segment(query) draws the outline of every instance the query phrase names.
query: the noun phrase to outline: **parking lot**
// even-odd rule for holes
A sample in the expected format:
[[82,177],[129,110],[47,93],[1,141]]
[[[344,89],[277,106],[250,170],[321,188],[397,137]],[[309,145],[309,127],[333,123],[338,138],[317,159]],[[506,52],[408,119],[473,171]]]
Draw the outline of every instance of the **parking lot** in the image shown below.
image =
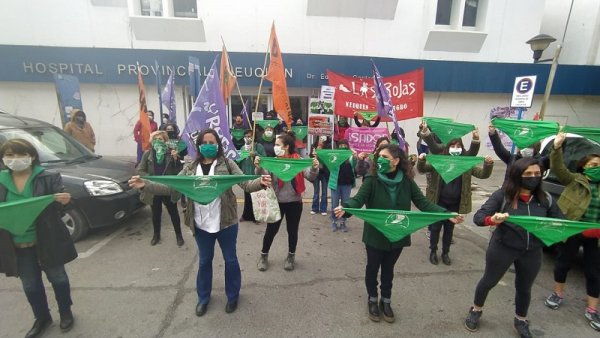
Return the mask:
[[[184,233],[185,245],[178,249],[167,213],[163,213],[162,241],[155,247],[150,246],[152,228],[149,208],[145,208],[119,226],[94,231],[76,244],[80,257],[66,266],[71,280],[76,322],[72,331],[63,335],[58,327],[58,316],[50,287],[48,294],[55,323],[46,333],[45,337],[281,337],[410,337],[506,337],[515,336],[512,328],[514,289],[514,275],[509,272],[489,295],[478,334],[468,333],[463,326],[463,320],[472,301],[475,285],[483,273],[489,229],[474,227],[470,217],[454,231],[456,242],[451,251],[453,266],[431,265],[428,260],[428,243],[423,229],[413,235],[413,245],[403,251],[396,268],[392,300],[397,319],[395,323],[374,323],[368,320],[364,282],[365,251],[361,241],[362,221],[351,217],[347,233],[331,233],[328,218],[320,215],[310,215],[310,204],[304,203],[295,270],[289,273],[282,268],[287,250],[287,237],[284,226],[276,238],[269,256],[271,265],[267,272],[259,272],[256,267],[265,224],[241,223],[238,239],[238,254],[242,271],[242,290],[238,310],[230,315],[224,312],[226,300],[224,293],[222,256],[218,251],[215,255],[212,299],[205,317],[196,317],[194,311],[197,300],[195,286],[198,260],[196,244],[186,228]],[[569,275],[567,298],[560,310],[554,311],[545,307],[542,302],[552,289],[553,256],[545,255],[543,267],[534,285],[530,310],[531,329],[534,336],[555,337],[590,337],[597,334],[584,320],[585,290],[581,267],[575,267]],[[0,319],[0,334],[3,338],[24,336],[34,320],[18,279],[3,277],[0,286],[0,301],[3,310]],[[475,179],[474,210],[500,185],[505,166],[497,162],[493,177],[485,181]],[[424,177],[418,174],[417,181],[424,188]],[[304,198],[312,197],[312,187],[308,188]]]

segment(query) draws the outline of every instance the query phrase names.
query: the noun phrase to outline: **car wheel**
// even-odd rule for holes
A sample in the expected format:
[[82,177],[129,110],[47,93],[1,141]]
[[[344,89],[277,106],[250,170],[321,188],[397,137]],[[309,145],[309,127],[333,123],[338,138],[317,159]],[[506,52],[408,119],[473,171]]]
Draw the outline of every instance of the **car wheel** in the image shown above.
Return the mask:
[[64,215],[62,219],[71,236],[72,240],[75,242],[79,240],[85,236],[89,230],[89,226],[87,221],[83,215],[79,210],[72,208],[66,210]]

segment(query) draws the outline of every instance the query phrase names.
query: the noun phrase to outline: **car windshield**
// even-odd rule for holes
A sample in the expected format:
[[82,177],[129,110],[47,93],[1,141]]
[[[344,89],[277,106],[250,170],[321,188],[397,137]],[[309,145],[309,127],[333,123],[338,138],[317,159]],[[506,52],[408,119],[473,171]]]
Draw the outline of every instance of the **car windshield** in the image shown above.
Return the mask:
[[22,128],[4,129],[0,130],[0,145],[5,141],[10,139],[19,138],[24,139],[32,143],[38,152],[42,165],[50,165],[54,163],[68,163],[98,157],[82,146],[78,144],[56,127],[46,127]]

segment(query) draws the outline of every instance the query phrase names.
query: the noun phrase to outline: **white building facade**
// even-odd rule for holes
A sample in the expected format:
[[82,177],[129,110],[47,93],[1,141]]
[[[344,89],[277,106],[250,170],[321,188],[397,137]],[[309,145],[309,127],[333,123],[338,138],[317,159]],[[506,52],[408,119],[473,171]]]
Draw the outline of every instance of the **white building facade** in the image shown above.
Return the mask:
[[[141,65],[147,92],[148,107],[159,117],[159,106],[155,80],[158,72],[164,85],[170,72],[176,73],[178,123],[182,128],[191,103],[189,97],[188,56],[199,58],[202,72],[208,69],[225,41],[245,100],[256,98],[271,26],[275,22],[288,78],[288,86],[294,116],[306,118],[308,98],[318,96],[321,85],[327,85],[326,69],[350,75],[370,76],[370,58],[376,61],[383,76],[391,76],[422,67],[425,72],[424,116],[452,117],[459,122],[476,124],[484,140],[492,108],[509,106],[515,76],[537,75],[534,103],[525,114],[526,119],[539,111],[550,68],[548,63],[533,64],[532,51],[524,42],[541,33],[552,35],[558,40],[544,52],[542,59],[551,59],[558,43],[562,43],[562,52],[545,119],[577,126],[600,126],[600,2],[595,0],[573,0],[573,7],[568,0],[423,0],[296,0],[282,1],[262,0],[226,1],[204,0],[7,0],[2,2],[0,40],[0,110],[17,115],[37,118],[61,126],[61,117],[53,78],[55,74],[75,75],[79,78],[83,108],[96,133],[97,141],[96,153],[104,155],[134,156],[136,149],[132,134],[138,115],[137,64]],[[401,121],[413,153],[419,119]],[[273,109],[267,81],[261,95],[260,110]],[[230,111],[237,113],[242,100],[236,93],[229,103]],[[491,150],[482,148],[481,154],[492,154]]]

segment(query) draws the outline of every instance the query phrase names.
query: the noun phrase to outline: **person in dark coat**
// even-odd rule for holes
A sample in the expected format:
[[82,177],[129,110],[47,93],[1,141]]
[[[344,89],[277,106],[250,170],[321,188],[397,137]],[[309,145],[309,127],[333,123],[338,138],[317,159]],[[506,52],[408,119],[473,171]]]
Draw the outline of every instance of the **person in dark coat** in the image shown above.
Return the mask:
[[75,322],[70,308],[72,303],[69,279],[63,265],[77,258],[77,254],[69,233],[61,219],[62,205],[69,204],[71,197],[69,193],[65,193],[60,174],[47,172],[40,164],[38,153],[31,143],[23,139],[12,139],[0,146],[0,157],[7,169],[0,171],[0,204],[45,195],[54,195],[54,201],[48,206],[22,235],[16,235],[0,229],[0,243],[2,243],[2,251],[0,255],[0,271],[8,276],[18,276],[21,280],[23,289],[32,308],[35,318],[33,326],[25,337],[35,337],[41,334],[52,322],[41,271],[44,271],[53,288],[58,305],[60,316],[60,327],[63,332],[69,331]]

